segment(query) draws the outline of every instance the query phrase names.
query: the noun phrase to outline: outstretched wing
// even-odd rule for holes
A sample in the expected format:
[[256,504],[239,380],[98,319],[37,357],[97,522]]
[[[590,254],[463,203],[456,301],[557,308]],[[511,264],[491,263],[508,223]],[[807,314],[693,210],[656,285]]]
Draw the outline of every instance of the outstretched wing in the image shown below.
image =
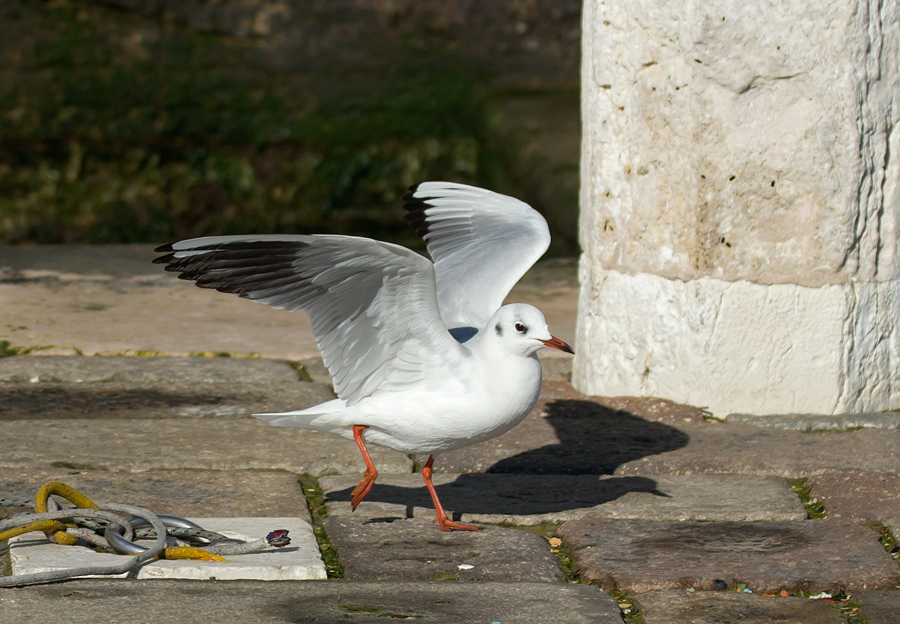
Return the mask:
[[405,198],[406,218],[425,242],[433,260],[437,286],[437,298],[441,316],[448,328],[470,327],[482,330],[514,285],[548,248],[550,240],[549,229],[543,217],[527,204],[511,197],[463,184],[444,182],[426,182],[410,188]]
[[377,390],[396,389],[423,381],[430,370],[458,365],[462,356],[461,348],[446,330],[437,308],[433,263],[403,247],[364,238],[320,235],[262,235],[195,238],[160,247],[155,251],[167,253],[153,261],[165,264],[168,271],[178,272],[181,279],[194,280],[198,286],[235,294],[273,307],[290,310],[302,309],[308,313],[316,340],[339,397],[351,405]]

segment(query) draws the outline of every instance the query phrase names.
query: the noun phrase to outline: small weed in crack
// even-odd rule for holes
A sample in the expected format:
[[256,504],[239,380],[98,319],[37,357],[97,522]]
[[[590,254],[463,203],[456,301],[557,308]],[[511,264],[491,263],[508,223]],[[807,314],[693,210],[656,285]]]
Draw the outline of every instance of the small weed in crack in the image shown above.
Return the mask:
[[824,504],[811,497],[811,486],[807,485],[808,478],[798,478],[796,479],[787,479],[788,483],[792,489],[798,496],[806,509],[807,513],[809,519],[825,519],[827,516]]
[[324,493],[320,486],[316,477],[308,474],[298,475],[298,480],[303,490],[312,519],[313,529],[326,569],[328,578],[344,578],[344,569],[339,561],[337,550],[333,545],[322,522],[327,516]]

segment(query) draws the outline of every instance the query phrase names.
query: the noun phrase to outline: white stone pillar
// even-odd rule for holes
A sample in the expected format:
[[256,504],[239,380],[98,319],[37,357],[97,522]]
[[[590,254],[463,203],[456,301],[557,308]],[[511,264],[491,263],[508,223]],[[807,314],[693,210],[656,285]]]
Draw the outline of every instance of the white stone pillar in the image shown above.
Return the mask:
[[684,0],[585,0],[583,19],[581,244],[581,289],[574,381],[579,390],[594,394],[662,397],[709,408],[718,416],[737,411],[755,413],[867,411],[900,408],[900,98],[900,0]]

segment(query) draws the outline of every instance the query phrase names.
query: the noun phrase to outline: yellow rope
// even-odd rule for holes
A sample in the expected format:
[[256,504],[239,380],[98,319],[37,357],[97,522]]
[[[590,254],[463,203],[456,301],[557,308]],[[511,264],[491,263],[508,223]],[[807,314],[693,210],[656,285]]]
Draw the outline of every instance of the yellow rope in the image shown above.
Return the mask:
[[[35,497],[35,512],[44,513],[48,511],[48,501],[50,495],[61,496],[78,507],[96,510],[100,509],[95,503],[75,489],[61,482],[49,482],[40,488]],[[41,531],[52,533],[52,537],[58,544],[73,545],[78,542],[78,538],[65,532],[67,527],[75,527],[75,524],[67,524],[54,520],[44,520],[0,533],[0,541],[25,533],[33,531]],[[159,559],[189,559],[211,561],[228,561],[222,557],[197,548],[189,547],[171,547],[166,549],[159,555]]]
[[[63,483],[54,481],[46,484],[40,488],[35,497],[35,511],[38,513],[44,513],[48,511],[47,503],[50,495],[57,495],[63,497],[78,507],[98,510],[100,508],[85,496],[73,488]],[[77,525],[72,524],[70,525],[64,525],[62,530],[57,530],[51,535],[57,543],[67,545],[75,545],[78,541],[78,537],[65,533],[65,526],[75,527]]]
[[0,540],[6,540],[25,533],[36,531],[65,531],[66,525],[60,521],[54,520],[37,521],[31,524],[11,529],[0,533]]
[[159,555],[159,559],[175,560],[176,559],[190,559],[210,561],[227,561],[227,559],[200,549],[189,547],[171,547],[166,549]]

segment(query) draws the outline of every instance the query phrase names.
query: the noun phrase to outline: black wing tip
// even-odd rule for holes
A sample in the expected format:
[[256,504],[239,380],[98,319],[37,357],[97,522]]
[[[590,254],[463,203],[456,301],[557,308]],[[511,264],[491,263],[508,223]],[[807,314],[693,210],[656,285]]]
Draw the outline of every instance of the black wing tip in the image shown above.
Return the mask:
[[405,213],[404,218],[410,225],[417,235],[423,238],[429,233],[429,226],[426,211],[431,205],[429,202],[435,197],[418,197],[415,195],[421,184],[415,184],[410,186],[407,193],[403,196]]
[[167,244],[161,245],[155,248],[154,251],[155,253],[159,253],[174,252],[174,243],[169,243]]
[[412,199],[415,194],[418,190],[422,183],[417,183],[408,187],[407,192],[403,197],[404,200]]

